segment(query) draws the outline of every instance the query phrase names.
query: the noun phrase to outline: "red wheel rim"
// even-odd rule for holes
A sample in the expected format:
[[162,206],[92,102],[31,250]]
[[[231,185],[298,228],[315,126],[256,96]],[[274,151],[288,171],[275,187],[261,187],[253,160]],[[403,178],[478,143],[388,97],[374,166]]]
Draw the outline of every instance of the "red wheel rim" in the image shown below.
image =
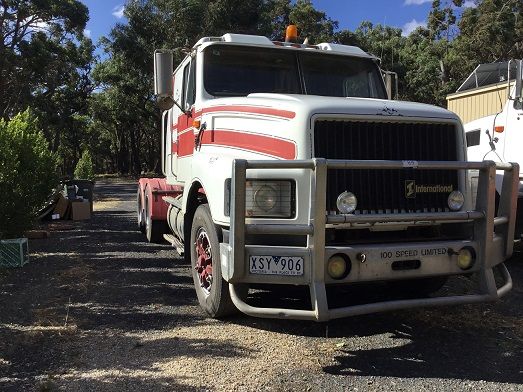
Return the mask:
[[196,261],[195,269],[198,275],[200,285],[206,294],[209,294],[212,286],[212,255],[211,244],[207,233],[204,228],[200,227],[197,232],[195,244],[196,256],[197,260]]

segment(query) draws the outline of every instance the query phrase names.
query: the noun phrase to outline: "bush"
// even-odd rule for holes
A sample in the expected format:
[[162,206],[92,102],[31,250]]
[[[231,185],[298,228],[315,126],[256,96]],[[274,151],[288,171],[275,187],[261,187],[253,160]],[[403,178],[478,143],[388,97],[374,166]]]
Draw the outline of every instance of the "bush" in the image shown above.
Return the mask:
[[36,118],[28,111],[17,115],[9,121],[0,119],[0,238],[6,238],[19,236],[26,230],[30,228],[36,219],[37,212],[42,208],[53,188],[57,183],[57,176],[56,172],[57,162],[56,156],[48,150],[48,144],[43,134],[39,129]]
[[88,150],[84,150],[81,157],[76,166],[74,173],[74,177],[77,179],[84,179],[93,180],[95,176],[94,175],[93,164],[92,160],[91,155]]

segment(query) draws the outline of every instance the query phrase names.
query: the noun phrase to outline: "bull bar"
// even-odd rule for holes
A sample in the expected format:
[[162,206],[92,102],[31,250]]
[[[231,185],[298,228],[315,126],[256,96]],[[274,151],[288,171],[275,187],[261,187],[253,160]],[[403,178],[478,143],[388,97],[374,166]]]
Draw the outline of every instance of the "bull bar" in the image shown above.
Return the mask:
[[[229,284],[231,298],[236,307],[245,314],[268,318],[284,318],[319,321],[371,313],[424,306],[466,304],[497,300],[512,288],[511,277],[503,262],[512,255],[516,207],[519,183],[519,167],[517,163],[425,161],[377,161],[331,160],[314,158],[310,160],[283,161],[279,160],[250,160],[234,159],[232,166],[231,197],[231,212],[229,242],[220,244],[222,275]],[[477,254],[474,272],[479,274],[479,292],[472,294],[393,300],[329,309],[326,292],[326,256],[335,252],[325,244],[325,229],[328,224],[368,223],[373,224],[380,222],[473,222],[473,240],[459,242],[472,244]],[[383,214],[333,215],[326,214],[326,187],[328,170],[403,169],[407,168],[419,170],[479,170],[476,206],[469,211],[447,212],[388,213]],[[245,207],[246,203],[245,185],[249,169],[306,169],[311,171],[310,184],[308,224],[268,224],[246,223]],[[250,305],[239,295],[238,284],[249,282],[303,284],[309,286],[312,306],[312,310],[255,307]],[[259,276],[250,276],[246,261],[251,254],[264,254],[268,248],[288,256],[302,255],[309,264],[305,264],[308,270],[303,277]],[[271,247],[246,244],[245,238],[249,234],[307,235],[307,247]],[[504,176],[497,216],[495,216],[495,175],[497,170],[504,170]],[[497,287],[494,276],[493,267],[499,264],[503,283],[501,287]],[[466,272],[446,271],[438,274],[453,275]],[[371,246],[380,249],[380,243]],[[385,276],[374,281],[389,279]],[[451,241],[441,242],[445,246]],[[349,251],[354,247],[343,249]]]

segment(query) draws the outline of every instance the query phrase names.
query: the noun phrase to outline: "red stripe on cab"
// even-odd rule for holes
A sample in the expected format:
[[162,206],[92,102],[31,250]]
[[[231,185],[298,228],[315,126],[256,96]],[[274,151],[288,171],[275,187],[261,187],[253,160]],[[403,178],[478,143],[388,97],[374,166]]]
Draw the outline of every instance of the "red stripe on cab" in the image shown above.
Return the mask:
[[236,148],[257,153],[265,154],[284,159],[294,160],[297,154],[296,145],[293,141],[287,140],[265,135],[226,130],[207,130],[203,133],[202,142],[203,145],[215,145]]

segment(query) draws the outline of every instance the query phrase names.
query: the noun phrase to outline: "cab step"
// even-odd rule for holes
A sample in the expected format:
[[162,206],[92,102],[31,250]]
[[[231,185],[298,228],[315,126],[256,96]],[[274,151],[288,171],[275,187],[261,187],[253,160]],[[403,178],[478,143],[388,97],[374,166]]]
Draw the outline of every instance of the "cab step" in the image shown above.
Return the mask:
[[171,234],[164,234],[163,236],[165,240],[171,244],[182,257],[184,254],[184,246],[183,244],[178,238]]

